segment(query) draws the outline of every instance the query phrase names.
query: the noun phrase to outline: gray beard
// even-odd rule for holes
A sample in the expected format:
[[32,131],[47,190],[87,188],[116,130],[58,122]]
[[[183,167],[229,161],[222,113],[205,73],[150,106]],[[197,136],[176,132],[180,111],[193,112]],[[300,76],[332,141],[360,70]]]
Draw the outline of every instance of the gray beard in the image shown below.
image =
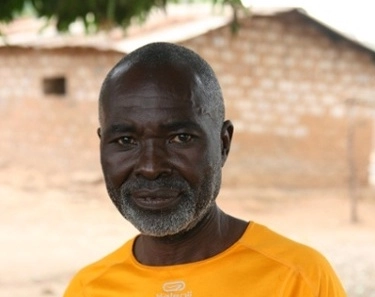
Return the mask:
[[[110,197],[117,208],[124,218],[134,225],[142,234],[157,237],[162,237],[174,235],[190,230],[197,225],[208,212],[211,207],[215,204],[215,200],[220,188],[221,180],[221,170],[213,170],[212,174],[208,174],[208,177],[203,183],[199,190],[194,191],[186,181],[182,178],[162,177],[152,181],[141,178],[127,180],[118,190],[107,184],[107,189]],[[131,192],[136,189],[145,188],[151,189],[156,188],[165,188],[178,189],[183,193],[179,204],[170,209],[159,211],[146,210],[138,207],[131,198]]]

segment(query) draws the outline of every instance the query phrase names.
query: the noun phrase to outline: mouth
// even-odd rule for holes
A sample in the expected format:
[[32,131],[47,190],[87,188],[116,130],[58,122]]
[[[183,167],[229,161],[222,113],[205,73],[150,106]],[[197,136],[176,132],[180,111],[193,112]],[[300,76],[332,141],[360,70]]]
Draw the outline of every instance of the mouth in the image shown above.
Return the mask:
[[151,189],[143,189],[141,190],[137,190],[132,192],[132,198],[136,205],[142,209],[151,210],[161,210],[165,209],[172,208],[180,201],[181,192],[177,190],[165,189],[149,190]]

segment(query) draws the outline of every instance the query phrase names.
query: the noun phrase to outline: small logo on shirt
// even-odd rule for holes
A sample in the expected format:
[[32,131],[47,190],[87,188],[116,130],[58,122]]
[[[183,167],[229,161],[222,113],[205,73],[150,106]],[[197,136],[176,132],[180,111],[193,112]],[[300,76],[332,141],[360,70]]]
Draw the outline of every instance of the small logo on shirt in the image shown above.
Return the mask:
[[156,297],[191,297],[193,296],[192,291],[182,292],[185,290],[186,286],[185,282],[180,280],[177,281],[173,281],[165,282],[162,286],[163,293],[158,293],[157,292]]
[[168,282],[164,283],[162,287],[165,293],[166,292],[176,292],[184,290],[186,286],[184,281],[174,281],[172,282]]

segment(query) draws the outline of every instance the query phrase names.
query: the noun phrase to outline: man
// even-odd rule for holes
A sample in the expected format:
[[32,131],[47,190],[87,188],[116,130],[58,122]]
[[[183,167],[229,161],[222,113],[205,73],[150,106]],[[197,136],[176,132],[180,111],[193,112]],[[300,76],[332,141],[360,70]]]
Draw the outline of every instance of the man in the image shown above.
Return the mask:
[[109,72],[102,86],[99,102],[100,139],[101,163],[109,196],[122,215],[139,230],[140,234],[106,257],[80,271],[68,287],[65,297],[85,297],[152,296],[160,297],[223,296],[297,296],[306,297],[315,296],[340,297],[345,295],[340,283],[328,262],[316,251],[283,237],[256,223],[240,220],[221,211],[216,204],[221,182],[221,170],[229,153],[233,131],[233,124],[224,118],[224,106],[220,86],[212,69],[200,56],[183,47],[166,43],[153,43],[136,50],[125,57]]

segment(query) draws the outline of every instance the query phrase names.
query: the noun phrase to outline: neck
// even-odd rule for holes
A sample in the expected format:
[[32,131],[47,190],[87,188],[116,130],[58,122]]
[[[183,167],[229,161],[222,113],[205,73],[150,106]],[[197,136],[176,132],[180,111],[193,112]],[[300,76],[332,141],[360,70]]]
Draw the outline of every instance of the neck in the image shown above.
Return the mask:
[[247,225],[246,222],[236,219],[224,213],[215,205],[210,210],[207,214],[195,227],[188,231],[176,235],[165,237],[155,237],[144,235],[140,235],[137,239],[134,246],[134,254],[138,261],[143,264],[153,266],[159,266],[183,264],[199,261],[212,257],[228,248],[241,237]]

